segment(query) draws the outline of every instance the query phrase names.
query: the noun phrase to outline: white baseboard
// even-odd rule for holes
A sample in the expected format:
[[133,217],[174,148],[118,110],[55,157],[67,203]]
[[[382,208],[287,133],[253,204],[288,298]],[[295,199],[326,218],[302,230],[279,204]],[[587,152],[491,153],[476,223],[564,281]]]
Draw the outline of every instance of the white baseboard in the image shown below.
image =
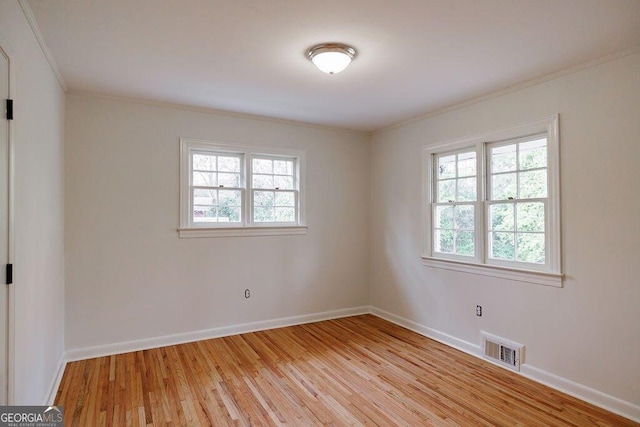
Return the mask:
[[557,375],[526,364],[522,364],[520,374],[526,377],[577,398],[640,423],[640,406],[634,404],[615,397]]
[[54,403],[57,392],[61,383],[67,362],[64,353],[58,363],[55,375],[52,380],[45,398],[43,405],[48,406],[53,405]]
[[268,320],[221,327],[197,331],[151,338],[67,350],[65,358],[68,362],[154,348],[234,335],[271,329],[345,317],[370,313],[370,306],[335,310],[317,313]]
[[417,323],[410,320],[372,306],[371,313],[381,318],[432,339],[464,352],[476,356],[480,355],[480,346],[457,338],[453,336]]
[[[521,371],[516,373],[582,400],[637,422],[640,422],[640,406],[631,403],[554,374],[532,366],[526,363],[521,365]],[[371,313],[379,317],[439,342],[489,362],[491,362],[483,358],[480,346],[457,338],[450,335],[372,306]]]

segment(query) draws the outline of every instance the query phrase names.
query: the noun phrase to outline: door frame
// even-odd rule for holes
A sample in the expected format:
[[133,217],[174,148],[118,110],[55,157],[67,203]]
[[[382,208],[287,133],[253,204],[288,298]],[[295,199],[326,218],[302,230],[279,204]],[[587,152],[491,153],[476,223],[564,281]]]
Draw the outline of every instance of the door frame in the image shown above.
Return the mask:
[[[15,398],[14,394],[15,388],[15,350],[15,273],[13,279],[14,284],[10,285],[0,284],[7,287],[7,316],[6,371],[7,377],[6,404],[11,405],[15,404]],[[14,148],[15,132],[14,120],[8,120],[7,163],[7,184],[8,188],[7,213],[8,240],[7,245],[7,258],[6,263],[14,264],[14,245],[15,241],[14,230],[14,158],[15,152]],[[9,97],[15,101],[16,97],[15,84],[15,53],[0,32],[0,54],[3,54],[8,60],[8,73]],[[0,260],[0,266],[4,261]]]

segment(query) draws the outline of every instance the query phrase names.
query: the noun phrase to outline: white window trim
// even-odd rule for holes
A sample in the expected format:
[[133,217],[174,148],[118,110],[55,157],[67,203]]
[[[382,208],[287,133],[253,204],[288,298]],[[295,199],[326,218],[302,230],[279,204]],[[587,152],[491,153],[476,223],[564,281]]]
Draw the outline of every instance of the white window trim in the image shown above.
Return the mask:
[[[177,230],[180,238],[235,237],[292,235],[302,235],[307,233],[308,228],[305,221],[305,188],[306,154],[305,150],[277,147],[239,145],[198,139],[180,138],[180,225]],[[190,210],[191,201],[190,192],[190,151],[212,151],[243,155],[241,182],[244,203],[243,208],[243,223],[218,224],[214,227],[193,223]],[[250,163],[253,156],[268,157],[283,157],[296,158],[296,166],[298,214],[298,220],[296,224],[269,223],[252,223],[250,202],[252,191],[250,180]]]
[[[559,116],[555,114],[541,119],[482,134],[450,140],[423,147],[422,201],[423,235],[423,265],[438,268],[557,287],[562,287],[563,279],[561,256],[560,199],[560,183]],[[486,263],[487,247],[478,247],[486,243],[486,196],[485,145],[489,143],[515,139],[525,136],[546,133],[548,150],[547,166],[548,170],[548,201],[547,205],[548,231],[546,241],[549,257],[548,269],[538,271],[533,265],[522,268],[514,263],[509,266]],[[482,235],[481,240],[475,240],[481,244],[476,245],[476,256],[464,260],[459,257],[434,256],[433,245],[433,210],[431,206],[434,176],[432,155],[473,147],[479,153],[478,164],[478,202],[480,206],[485,205],[476,216],[477,231],[475,236]]]

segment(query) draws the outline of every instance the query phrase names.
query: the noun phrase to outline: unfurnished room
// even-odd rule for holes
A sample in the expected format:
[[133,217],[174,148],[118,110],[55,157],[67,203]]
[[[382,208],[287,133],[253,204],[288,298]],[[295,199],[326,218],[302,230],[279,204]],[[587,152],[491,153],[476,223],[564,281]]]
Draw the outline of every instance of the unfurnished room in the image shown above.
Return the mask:
[[187,0],[0,0],[0,182],[0,268],[5,284],[0,295],[0,425],[148,426],[152,425],[625,426],[640,425],[640,0]]

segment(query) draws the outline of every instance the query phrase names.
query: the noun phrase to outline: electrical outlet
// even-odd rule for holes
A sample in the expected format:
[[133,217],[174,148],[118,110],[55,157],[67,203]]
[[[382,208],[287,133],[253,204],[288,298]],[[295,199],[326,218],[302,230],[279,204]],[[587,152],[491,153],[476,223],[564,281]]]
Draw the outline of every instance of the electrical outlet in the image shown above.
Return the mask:
[[476,307],[476,316],[481,317],[482,315],[482,306],[478,305]]

